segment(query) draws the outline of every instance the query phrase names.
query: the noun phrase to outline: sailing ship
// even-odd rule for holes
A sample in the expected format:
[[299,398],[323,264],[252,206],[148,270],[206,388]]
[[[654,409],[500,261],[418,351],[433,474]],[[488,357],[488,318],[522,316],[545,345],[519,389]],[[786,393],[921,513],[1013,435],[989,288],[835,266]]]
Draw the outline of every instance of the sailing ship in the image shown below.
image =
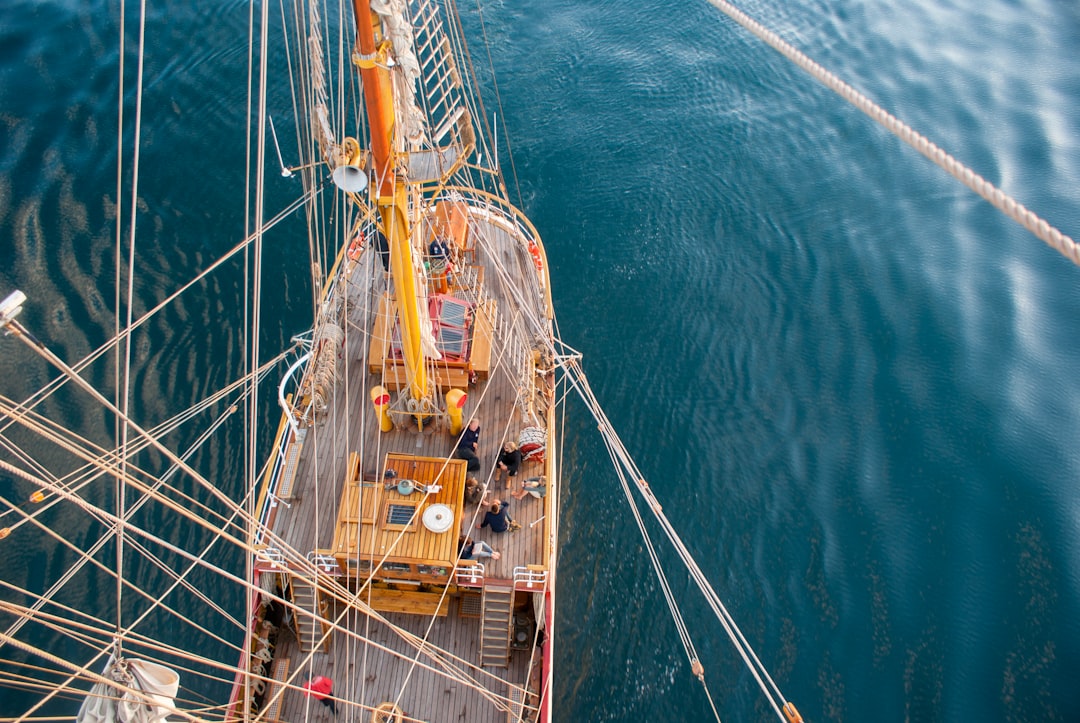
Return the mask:
[[[143,591],[146,610],[173,613],[186,629],[185,640],[147,640],[118,597],[116,628],[89,615],[86,629],[101,651],[87,661],[57,666],[71,675],[44,699],[95,685],[82,703],[78,720],[302,720],[327,707],[351,721],[552,720],[552,655],[560,490],[556,359],[567,355],[556,339],[548,267],[539,233],[509,199],[459,23],[447,7],[432,0],[359,0],[340,18],[325,18],[318,2],[295,10],[296,47],[289,49],[297,108],[296,145],[303,159],[281,171],[302,181],[303,197],[290,208],[306,214],[317,298],[312,329],[270,360],[260,358],[255,320],[248,373],[189,414],[219,414],[218,424],[268,400],[281,406],[275,435],[256,429],[245,438],[272,441],[261,465],[248,465],[244,493],[234,500],[163,442],[164,428],[148,429],[43,347],[48,360],[120,421],[122,442],[109,452],[80,439],[67,448],[77,467],[66,473],[8,464],[6,470],[39,485],[35,505],[79,504],[115,530],[118,596],[125,586],[124,552],[177,545],[128,522],[141,504],[163,505],[179,525],[192,525],[244,554],[240,567],[220,570],[204,552],[181,550],[180,559],[217,572],[216,581],[175,579],[213,607],[212,585],[228,584],[245,593],[238,634],[219,658],[208,654],[194,637],[206,614],[173,608],[167,590]],[[42,396],[4,406],[6,421],[58,442],[35,408]],[[263,243],[279,232],[254,200],[254,229],[238,248],[258,259]],[[31,333],[16,318],[27,298],[17,291],[3,301],[4,331],[39,349]],[[230,682],[228,699],[198,707],[181,691],[200,688],[191,677]],[[7,609],[24,621],[48,619],[48,595]],[[110,478],[118,482],[112,510],[91,501],[87,490]],[[258,118],[258,149],[283,149],[265,110]],[[166,475],[145,469],[147,454],[169,461]],[[36,515],[36,510],[6,524],[4,538]],[[264,186],[264,153],[258,152],[255,185]],[[187,489],[169,482],[173,472],[192,481]],[[3,642],[28,649],[10,630]],[[211,646],[222,640],[206,626]]]
[[[573,478],[560,465],[564,401],[571,393],[584,399],[616,463],[628,498],[633,487],[675,542],[679,539],[594,398],[574,352],[557,337],[547,256],[538,232],[510,199],[501,171],[495,116],[486,112],[455,5],[434,0],[357,0],[329,18],[320,3],[294,4],[285,41],[268,41],[269,17],[264,6],[253,78],[250,222],[245,238],[172,295],[137,315],[131,289],[117,295],[118,323],[112,339],[72,365],[37,340],[18,314],[39,301],[17,290],[0,301],[0,329],[53,370],[54,378],[25,400],[0,399],[3,473],[32,489],[27,503],[8,503],[0,533],[9,543],[34,528],[45,532],[74,559],[42,592],[7,586],[0,646],[24,656],[2,678],[7,686],[32,693],[16,720],[74,715],[81,723],[172,720],[293,721],[323,717],[368,721],[555,721],[556,582],[560,497]],[[213,277],[242,267],[243,372],[179,412],[157,418],[135,414],[133,356],[142,355],[145,330]],[[312,275],[311,329],[269,353],[264,351],[258,298],[269,289],[261,268],[270,244],[295,245],[292,215],[304,214]],[[294,144],[282,143],[267,108],[271,49],[282,49],[295,104]],[[59,398],[59,416],[77,395],[115,424],[109,442],[79,434],[47,416]],[[117,267],[133,278],[140,189],[131,179],[129,203],[117,196]],[[278,158],[282,177],[297,180],[302,192],[272,217],[267,209],[268,158]],[[673,610],[691,671],[704,684],[704,673],[677,609]],[[792,722],[800,719],[767,675],[774,712]],[[718,615],[728,615],[697,567],[690,570]],[[67,596],[73,580],[89,578],[90,594]],[[103,579],[115,594],[92,595]],[[118,179],[132,178],[118,159]]]
[[[315,288],[311,330],[268,355],[252,306],[245,373],[178,414],[150,423],[134,418],[120,382],[110,397],[88,381],[87,367],[109,357],[117,378],[127,378],[133,338],[158,309],[129,320],[100,351],[71,366],[38,341],[17,315],[36,299],[14,292],[0,301],[0,326],[60,372],[43,390],[20,402],[2,399],[3,434],[33,456],[4,447],[3,472],[35,489],[28,502],[7,508],[0,537],[9,543],[52,516],[62,538],[66,510],[93,519],[105,530],[44,593],[21,591],[2,603],[9,624],[0,641],[48,667],[3,682],[36,694],[16,720],[32,719],[58,700],[82,720],[304,720],[336,713],[338,719],[384,721],[557,721],[554,702],[559,498],[575,480],[561,465],[560,416],[569,393],[581,395],[596,418],[626,489],[637,493],[685,558],[688,554],[592,396],[573,350],[558,339],[545,248],[537,231],[508,196],[491,115],[485,110],[454,5],[427,0],[359,0],[333,18],[318,4],[293,6],[287,55],[298,110],[293,143],[281,143],[266,110],[271,95],[263,89],[255,104],[251,233],[207,271],[246,255],[253,298],[264,282],[259,269],[266,242],[287,238],[286,220],[303,213]],[[117,422],[112,446],[73,434],[45,416],[51,398],[74,387]],[[692,578],[733,639],[780,720],[799,720],[695,564],[687,560]],[[106,567],[117,592],[109,615],[70,607],[58,593],[86,565]],[[294,145],[300,160],[280,167],[304,189],[298,199],[271,217],[261,192],[270,174],[265,161],[288,158]],[[238,494],[192,461],[216,445],[240,482]],[[693,674],[705,680],[685,626],[673,610]],[[140,586],[140,566],[165,570],[163,586]],[[62,640],[56,647],[36,644],[45,631]],[[276,408],[270,428],[261,425],[267,403]],[[177,434],[199,420],[207,432]],[[243,600],[238,610],[222,604],[224,597]],[[62,655],[64,644],[77,644],[78,654]]]

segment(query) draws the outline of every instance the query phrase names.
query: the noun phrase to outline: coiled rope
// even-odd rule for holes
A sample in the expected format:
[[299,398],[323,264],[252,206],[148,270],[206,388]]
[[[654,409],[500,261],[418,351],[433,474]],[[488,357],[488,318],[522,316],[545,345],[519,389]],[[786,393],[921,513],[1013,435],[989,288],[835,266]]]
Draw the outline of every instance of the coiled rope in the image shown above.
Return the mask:
[[707,0],[747,30],[789,59],[816,79],[947,172],[1075,264],[1080,266],[1080,248],[1075,241],[983,177],[973,171],[944,150],[872,101],[867,97],[725,0]]

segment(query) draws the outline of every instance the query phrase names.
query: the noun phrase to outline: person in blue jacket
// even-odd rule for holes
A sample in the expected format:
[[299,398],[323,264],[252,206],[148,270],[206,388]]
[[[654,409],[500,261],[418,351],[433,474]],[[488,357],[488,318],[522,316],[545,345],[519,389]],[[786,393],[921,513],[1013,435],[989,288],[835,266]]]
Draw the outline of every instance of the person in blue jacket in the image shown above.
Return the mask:
[[510,529],[514,522],[509,514],[509,502],[503,502],[496,498],[493,501],[490,508],[485,514],[482,522],[476,525],[476,529],[482,529],[483,527],[490,526],[493,532],[500,533],[505,532]]
[[479,421],[474,418],[469,423],[468,427],[464,430],[455,450],[455,458],[467,460],[467,467],[468,471],[473,472],[478,471],[481,465],[478,453],[478,442],[480,431]]

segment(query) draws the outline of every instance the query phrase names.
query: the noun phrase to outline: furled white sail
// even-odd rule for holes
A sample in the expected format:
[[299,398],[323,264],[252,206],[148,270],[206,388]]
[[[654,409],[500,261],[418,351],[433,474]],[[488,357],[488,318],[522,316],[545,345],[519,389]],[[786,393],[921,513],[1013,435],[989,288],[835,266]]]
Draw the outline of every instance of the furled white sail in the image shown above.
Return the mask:
[[[111,658],[104,672],[104,677],[116,681],[115,686],[102,681],[94,685],[82,705],[76,719],[77,723],[163,723],[169,714],[175,711],[174,700],[179,688],[179,674],[173,669],[153,662],[137,659],[128,660]],[[148,703],[147,698],[152,699],[156,704]]]

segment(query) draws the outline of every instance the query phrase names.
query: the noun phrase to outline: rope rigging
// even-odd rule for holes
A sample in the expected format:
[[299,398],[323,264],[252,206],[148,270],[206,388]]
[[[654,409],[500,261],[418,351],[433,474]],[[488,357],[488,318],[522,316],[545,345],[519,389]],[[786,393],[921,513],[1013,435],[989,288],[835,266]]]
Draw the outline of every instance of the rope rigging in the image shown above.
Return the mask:
[[[126,296],[126,325],[129,329],[133,321],[137,215],[139,185],[146,34],[146,0],[140,0],[138,17],[138,36],[132,174],[128,220],[129,225]],[[127,462],[126,448],[130,430],[126,421],[130,397],[131,359],[131,343],[128,337],[122,348],[118,347],[114,377],[116,404],[123,412],[115,421],[121,452],[121,475],[114,480],[117,514],[118,520],[123,519],[126,493],[122,480]],[[123,154],[118,150],[116,169],[117,196],[115,285],[116,337],[120,336],[120,311],[123,307],[121,274],[125,266],[122,262],[123,207],[122,194],[124,179]],[[117,655],[121,654],[122,607],[122,574],[117,577],[116,592],[116,636]],[[123,148],[123,112],[125,87],[122,60],[118,101],[121,120],[119,127],[118,148]],[[115,555],[117,571],[124,570],[124,550],[123,537],[118,526],[115,531],[117,542]],[[125,17],[122,13],[120,27],[121,56],[126,32]]]
[[[671,543],[735,648],[779,719],[790,722],[802,720],[793,704],[786,699],[756,654],[674,528],[664,513],[661,506],[625,448],[589,386],[577,356],[557,357],[571,385],[588,407],[599,428],[612,457],[621,480],[625,483],[625,476],[633,479],[636,487]],[[682,617],[674,611],[678,628]],[[656,566],[658,577],[663,575]],[[647,532],[642,528],[643,535],[647,538]],[[658,561],[653,557],[654,567]]]
[[640,510],[635,501],[624,469],[619,463],[616,447],[609,435],[601,434],[628,504],[634,517],[670,612],[694,675],[702,685],[715,717],[719,723],[720,719],[704,676],[704,668],[697,653],[687,626],[676,601],[652,540],[647,530]]
[[[16,615],[18,621],[0,636],[0,646],[9,643],[28,649],[14,639],[19,626],[30,620],[67,625],[70,629],[66,634],[84,646],[123,640],[131,649],[152,650],[164,657],[174,655],[198,661],[177,648],[156,645],[136,632],[136,627],[157,607],[164,608],[175,619],[194,625],[192,621],[165,601],[180,586],[197,596],[201,604],[232,626],[246,629],[246,624],[187,579],[195,569],[217,573],[229,584],[240,584],[246,592],[248,610],[257,592],[289,608],[294,615],[319,616],[319,609],[302,610],[272,591],[254,589],[251,572],[258,553],[247,533],[255,528],[281,552],[289,573],[343,605],[322,634],[325,641],[331,633],[345,635],[356,663],[363,669],[368,650],[380,650],[408,662],[408,672],[399,688],[399,702],[415,669],[435,671],[445,679],[482,692],[486,699],[509,712],[510,695],[496,694],[491,689],[493,681],[509,682],[432,645],[428,639],[436,618],[432,615],[422,635],[395,625],[370,607],[370,589],[352,590],[322,575],[301,551],[295,549],[263,527],[255,509],[255,492],[262,472],[254,467],[259,426],[254,421],[262,414],[256,393],[261,375],[273,365],[258,365],[263,234],[302,205],[318,201],[346,220],[337,224],[347,236],[354,223],[355,208],[336,192],[332,198],[318,198],[322,187],[312,182],[304,194],[274,219],[262,221],[264,170],[261,152],[267,122],[267,53],[260,53],[257,73],[252,59],[249,111],[259,129],[253,142],[249,136],[249,158],[259,156],[248,177],[255,179],[246,204],[252,209],[246,239],[186,285],[137,320],[129,303],[123,329],[118,320],[114,338],[74,367],[61,367],[65,375],[21,405],[0,400],[0,409],[8,419],[0,430],[0,445],[10,444],[1,434],[17,421],[85,462],[74,472],[57,477],[18,451],[20,467],[0,459],[3,469],[31,481],[49,494],[48,503],[28,512],[16,503],[3,500],[13,517],[22,516],[4,530],[8,531],[26,523],[63,539],[38,519],[42,511],[63,501],[79,506],[88,516],[113,530],[80,552],[80,558],[42,595],[31,595],[32,605],[17,607],[0,603],[5,612]],[[239,384],[245,387],[237,404],[243,405],[246,415],[245,464],[246,489],[244,499],[235,501],[216,493],[216,486],[188,466],[191,455],[233,411],[225,412],[192,447],[178,456],[165,449],[158,440],[194,415],[179,417],[164,425],[144,431],[129,417],[127,383],[119,383],[130,376],[131,335],[145,322],[229,258],[241,252],[252,257],[245,260],[245,302],[249,297],[256,300],[251,307],[245,306],[245,373]],[[559,403],[573,390],[584,401],[599,425],[604,443],[643,540],[694,676],[701,682],[715,718],[720,719],[704,675],[704,669],[668,578],[662,569],[658,550],[650,536],[632,485],[657,520],[778,717],[788,721],[798,720],[796,709],[787,701],[666,517],[664,512],[601,409],[579,364],[579,354],[556,354],[549,350],[564,373],[565,384]],[[948,154],[723,0],[710,1],[861,110],[1023,225],[1079,266],[1080,252],[1074,242]],[[115,416],[119,440],[116,451],[98,448],[90,442],[53,427],[33,410],[68,380],[74,380],[84,388],[78,372],[109,350],[115,349],[123,364],[117,363],[117,397],[110,404],[103,397],[94,397]],[[108,573],[116,578],[116,621],[84,616],[89,622],[74,621],[75,613],[52,598],[84,566],[89,563],[107,570],[95,556],[111,538],[117,540],[116,569]],[[199,554],[171,544],[132,522],[140,507],[154,499],[170,510],[219,534]],[[172,577],[172,583],[160,598],[134,621],[123,621],[119,611],[123,608],[125,554],[131,558],[140,557]],[[505,316],[507,325],[524,336],[540,336],[546,325],[557,323],[544,317],[527,293],[512,283],[515,276],[499,265],[488,282],[496,281],[507,289],[510,310]],[[311,296],[316,318],[326,276],[321,271],[339,245],[320,219],[309,223],[308,249],[314,263],[311,265]],[[234,574],[205,559],[212,546],[221,541],[247,553],[247,574]],[[116,509],[110,512],[83,499],[79,493],[86,485],[108,474],[116,480]],[[408,655],[376,640],[368,627],[363,632],[348,626],[348,615],[362,613],[368,626],[379,623],[406,642],[411,651]],[[185,472],[228,511],[216,511],[194,495],[186,494],[167,482],[177,472]],[[155,449],[170,461],[167,471],[157,477],[130,461],[139,451]],[[339,459],[325,471],[316,460],[314,474],[316,509],[324,495],[333,501],[332,493],[320,488],[320,480],[340,480]],[[335,130],[344,136],[348,90],[343,79],[335,90]],[[32,650],[72,673],[72,679],[94,681],[100,677],[91,672],[100,655],[82,667],[56,661],[40,650]],[[507,345],[495,348],[495,372],[512,376],[521,374]],[[344,428],[344,437],[364,436],[367,415],[359,415],[358,431],[352,425],[357,422],[346,414],[332,419],[331,429]],[[302,670],[310,670],[312,657],[309,653],[287,680],[279,683],[278,698],[287,691],[303,692],[296,681]],[[344,393],[349,407],[351,366],[346,365],[344,380],[332,379],[328,372],[322,375],[335,394]],[[216,663],[195,674],[223,683],[230,682],[228,665]],[[157,545],[186,559],[190,564],[177,573],[153,549]],[[55,358],[15,324],[12,328],[20,338],[55,365]],[[127,296],[133,298],[130,284],[134,268],[135,228],[131,220]],[[313,135],[303,128],[296,112],[297,144],[314,146]],[[331,345],[349,347],[350,324],[344,323],[340,335],[332,334]],[[261,47],[267,48],[268,6],[264,5],[259,26]],[[518,274],[528,271],[528,253],[512,256]],[[237,645],[209,633],[233,652],[247,652],[250,640]],[[343,32],[338,37],[338,60],[344,66],[348,39]],[[140,496],[129,506],[122,491],[130,485]],[[307,104],[314,105],[319,91],[325,89],[306,87]],[[269,678],[245,669],[246,680],[268,682]],[[41,612],[47,604],[68,613],[67,617]],[[299,56],[311,50],[298,33]],[[378,554],[386,561],[397,542]],[[504,185],[496,158],[491,167]],[[347,318],[348,291],[343,291],[346,310],[341,314]],[[313,441],[325,432],[313,427]],[[252,43],[257,34],[252,10]],[[350,701],[359,710],[376,710]],[[67,685],[58,686],[53,695],[67,690]],[[479,238],[481,246],[491,243],[489,238]],[[519,386],[517,403],[521,403],[523,386]],[[510,171],[516,182],[512,154]],[[505,438],[509,432],[509,421],[502,431]],[[320,22],[314,8],[313,25]],[[463,33],[453,36],[464,44]],[[138,132],[135,143],[137,172]],[[137,183],[132,188],[133,208]],[[193,712],[179,714],[196,719]],[[120,219],[117,229],[119,255]],[[292,95],[295,110],[298,94]],[[481,29],[487,39],[480,12]],[[487,124],[482,110],[477,114]]]

